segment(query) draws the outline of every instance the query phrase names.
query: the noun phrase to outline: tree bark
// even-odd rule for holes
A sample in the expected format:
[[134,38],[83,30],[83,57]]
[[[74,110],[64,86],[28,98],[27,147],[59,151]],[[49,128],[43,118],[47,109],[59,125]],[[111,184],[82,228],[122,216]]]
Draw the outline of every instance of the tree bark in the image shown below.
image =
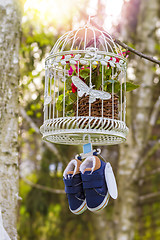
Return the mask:
[[[129,103],[132,106],[128,113],[128,125],[130,129],[130,132],[126,143],[120,146],[120,154],[119,159],[118,174],[117,178],[119,193],[119,197],[116,203],[115,212],[115,221],[116,225],[115,238],[113,239],[120,240],[134,240],[135,221],[136,211],[136,206],[138,199],[138,186],[137,182],[139,175],[139,169],[136,169],[138,161],[141,161],[141,158],[143,158],[148,139],[148,135],[149,127],[148,127],[150,116],[151,110],[153,106],[152,95],[153,97],[153,90],[152,90],[154,74],[153,69],[154,65],[150,62],[143,59],[139,60],[137,59],[137,64],[135,74],[137,80],[142,82],[140,88],[134,91],[130,96]],[[151,1],[147,0],[140,2],[140,8],[138,17],[137,30],[137,40],[136,49],[139,49],[147,54],[152,56],[156,55],[155,48],[156,41],[153,29],[155,28],[155,25],[158,19],[159,0],[155,0]]]
[[12,240],[17,240],[17,232],[16,228],[17,220],[17,204],[19,187],[18,184],[19,179],[18,168],[18,90],[19,68],[19,56],[20,34],[20,8],[18,0],[0,0],[0,58],[1,62],[0,67],[0,77],[1,75],[0,84],[0,205],[2,210],[2,214],[4,226],[5,229]]

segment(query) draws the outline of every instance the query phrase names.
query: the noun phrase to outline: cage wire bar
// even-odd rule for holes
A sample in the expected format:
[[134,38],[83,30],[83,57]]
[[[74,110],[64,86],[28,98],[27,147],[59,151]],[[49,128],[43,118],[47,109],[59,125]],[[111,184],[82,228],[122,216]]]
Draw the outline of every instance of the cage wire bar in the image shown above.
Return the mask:
[[[74,31],[70,31],[61,36],[55,44],[45,62],[45,79],[44,102],[44,122],[40,129],[44,140],[55,143],[64,144],[71,144],[75,145],[82,144],[86,144],[89,140],[83,136],[88,135],[90,140],[93,145],[111,145],[125,142],[128,131],[126,124],[126,60],[123,56],[121,47],[113,41],[112,37],[107,33],[99,30],[88,24]],[[106,107],[106,100],[96,98],[94,103],[89,100],[89,95],[86,103],[82,104],[80,103],[87,99],[87,94],[79,97],[78,92],[74,93],[76,97],[71,112],[67,112],[67,104],[68,92],[66,79],[68,78],[72,79],[68,72],[70,67],[76,69],[75,73],[80,80],[80,67],[89,69],[89,78],[88,87],[91,89],[95,89],[92,73],[94,68],[98,67],[101,69],[101,84],[99,88],[102,92],[105,91],[105,73],[108,68],[109,64],[112,64],[111,77],[111,98],[109,107]],[[119,95],[118,97],[115,93],[115,85],[116,81],[119,81],[120,86]],[[94,104],[97,104],[99,113],[97,116],[95,113]],[[60,101],[62,104],[62,109],[57,108]],[[110,116],[105,115],[107,111],[112,111]],[[89,106],[88,113],[85,112],[86,106]],[[109,62],[109,59],[115,60]],[[118,62],[114,61],[118,58]]]

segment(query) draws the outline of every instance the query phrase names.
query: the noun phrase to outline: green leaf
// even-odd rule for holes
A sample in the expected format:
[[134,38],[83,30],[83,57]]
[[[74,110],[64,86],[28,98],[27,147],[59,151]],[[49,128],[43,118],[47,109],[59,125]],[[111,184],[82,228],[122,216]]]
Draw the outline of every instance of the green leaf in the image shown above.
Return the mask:
[[97,90],[99,90],[102,83],[102,73],[100,73],[96,79],[95,82],[95,86]]
[[37,103],[36,105],[36,109],[41,109],[41,107],[42,107],[40,103]]
[[66,106],[66,111],[71,111],[73,108],[73,104],[70,104]]
[[106,86],[105,91],[106,91],[110,93],[112,92],[112,84],[110,83]]
[[112,70],[111,68],[110,68],[106,70],[105,75],[109,76],[110,74],[111,76]]
[[77,74],[76,70],[74,70],[72,74],[72,76],[76,76]]
[[156,122],[157,125],[160,125],[160,120],[159,118]]
[[28,110],[27,113],[27,115],[32,116],[33,116],[34,112],[30,110]]
[[114,85],[114,93],[118,93],[120,90],[120,84],[117,80]]
[[158,42],[156,45],[155,43],[155,51],[156,49],[159,53],[160,51],[160,46]]
[[109,80],[105,81],[107,82],[112,83],[115,83],[115,80],[111,79]]
[[65,102],[68,103],[70,102],[69,93],[66,93],[65,98]]
[[58,111],[62,111],[63,107],[63,101],[59,100],[57,100],[56,105],[56,107]]
[[[126,82],[126,91],[131,91],[138,88],[140,85],[137,85],[131,82]],[[122,90],[124,90],[124,82],[122,85]]]
[[71,100],[76,101],[77,97],[78,96],[74,93],[70,93],[70,96]]
[[36,108],[35,104],[31,104],[31,107],[30,105],[31,110],[35,111],[36,109]]
[[72,83],[71,77],[67,77],[66,80],[66,88],[67,90],[71,90],[72,89],[71,85]]
[[82,69],[79,74],[83,79],[84,79],[88,78],[90,73],[90,69],[86,68],[87,69]]
[[36,117],[39,118],[42,116],[41,112],[37,112],[39,113],[36,113]]
[[62,111],[63,107],[63,99],[64,95],[62,93],[58,98],[57,102],[56,103],[56,107],[58,111]]
[[58,99],[59,101],[63,101],[64,95],[62,94],[60,95],[59,95]]
[[[114,84],[114,93],[118,93],[120,89],[120,84],[117,80]],[[112,93],[112,83],[109,83],[106,90],[107,92]]]
[[71,117],[71,116],[75,116],[75,111],[74,113],[73,108],[71,111],[67,111],[66,114],[66,116]]
[[35,131],[35,129],[34,128],[30,128],[28,131],[30,135],[31,134],[32,135]]

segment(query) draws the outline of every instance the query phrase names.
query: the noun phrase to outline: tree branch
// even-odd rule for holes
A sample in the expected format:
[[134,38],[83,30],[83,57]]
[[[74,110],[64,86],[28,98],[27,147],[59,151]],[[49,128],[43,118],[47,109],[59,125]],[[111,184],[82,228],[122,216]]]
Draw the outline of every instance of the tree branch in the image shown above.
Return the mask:
[[[133,53],[137,55],[142,58],[146,59],[150,61],[160,65],[160,61],[152,57],[142,53],[130,47],[126,44],[120,41],[119,39],[115,38],[112,36],[114,42],[118,44],[127,50],[128,50]],[[90,19],[91,24],[97,28],[98,29],[104,32],[104,35],[108,37],[108,35],[104,28],[100,26],[96,23],[95,22],[93,19]],[[83,15],[84,15],[87,20],[88,18],[88,16],[87,15],[83,13]]]
[[114,42],[118,44],[124,48],[137,55],[142,58],[146,59],[150,61],[160,65],[160,61],[152,57],[142,53],[130,47],[126,44],[115,38],[113,38]]
[[160,145],[160,140],[158,140],[149,150],[143,158],[142,161],[139,162],[138,168],[141,168],[150,157],[159,149]]
[[[40,131],[38,127],[37,126],[33,121],[27,114],[24,108],[21,107],[20,110],[20,112],[22,116],[28,123],[31,127],[32,128],[34,129],[36,133],[40,135]],[[45,145],[55,154],[60,162],[61,162],[59,153],[57,149],[54,145],[55,144],[52,144],[48,142],[44,141]]]
[[142,177],[139,178],[139,183],[141,181],[145,181],[145,179],[147,179],[153,175],[158,174],[156,173],[160,173],[160,168],[157,168],[153,170],[148,173],[147,171],[147,174],[146,174]]
[[159,149],[160,145],[160,140],[159,140],[147,151],[146,155],[145,152],[142,153],[137,160],[134,168],[130,175],[130,179],[128,183],[130,184],[130,182],[134,180],[134,177],[138,170],[138,174],[142,173],[141,172],[142,167],[149,158]]
[[155,193],[151,193],[144,195],[143,195],[139,197],[139,201],[142,202],[150,199],[155,197],[159,197],[160,196],[160,192],[153,192]]
[[65,191],[60,189],[55,189],[42,185],[34,183],[25,178],[22,178],[25,183],[35,188],[46,191],[56,194],[65,194]]
[[[130,179],[132,179],[132,177],[133,177],[136,170],[137,169],[139,169],[139,173],[140,172],[142,167],[149,158],[150,157],[157,151],[160,145],[160,140],[158,140],[147,152],[146,154],[146,151],[142,153],[142,154],[138,160],[137,161],[135,168],[132,173]],[[150,129],[148,131],[148,137],[150,136],[152,129],[153,125],[154,126],[158,116],[158,114],[160,110],[160,96],[159,96],[153,107],[153,108],[150,119],[149,124]]]

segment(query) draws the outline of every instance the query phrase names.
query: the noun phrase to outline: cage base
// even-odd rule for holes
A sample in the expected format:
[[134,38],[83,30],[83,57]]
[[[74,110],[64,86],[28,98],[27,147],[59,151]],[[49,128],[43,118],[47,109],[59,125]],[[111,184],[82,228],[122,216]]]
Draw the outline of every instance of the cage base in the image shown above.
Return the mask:
[[82,145],[90,142],[94,145],[113,145],[122,143],[126,140],[126,136],[128,132],[128,129],[126,125],[123,121],[106,118],[92,117],[67,117],[63,118],[58,118],[46,120],[40,129],[44,140],[54,143],[72,145]]

